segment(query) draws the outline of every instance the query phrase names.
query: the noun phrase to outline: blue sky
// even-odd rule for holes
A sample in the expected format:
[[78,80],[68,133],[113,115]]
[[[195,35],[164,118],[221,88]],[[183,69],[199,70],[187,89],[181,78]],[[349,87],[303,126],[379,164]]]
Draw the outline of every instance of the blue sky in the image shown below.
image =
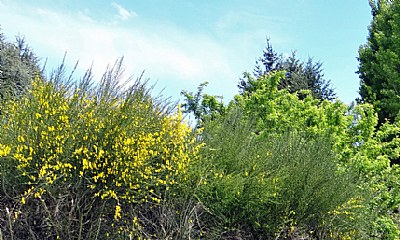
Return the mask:
[[358,97],[357,55],[359,46],[365,43],[368,32],[368,27],[372,18],[367,0],[253,0],[205,0],[201,1],[125,0],[106,1],[92,0],[34,0],[30,1],[16,0],[0,0],[0,27],[9,41],[13,41],[16,35],[23,35],[36,54],[47,61],[47,67],[51,68],[60,63],[65,52],[67,52],[67,64],[72,67],[79,59],[79,70],[83,71],[93,65],[96,76],[101,76],[108,63],[112,63],[119,57],[124,56],[126,70],[124,75],[136,77],[145,69],[145,77],[156,84],[156,92],[164,89],[163,95],[170,96],[175,100],[179,99],[181,90],[195,91],[198,85],[205,81],[209,81],[208,93],[222,96],[229,101],[237,91],[236,86],[243,71],[251,71],[257,58],[261,56],[268,36],[276,52],[287,54],[296,49],[298,57],[304,60],[310,57],[323,63],[325,78],[331,80],[339,98],[344,102],[349,103]]

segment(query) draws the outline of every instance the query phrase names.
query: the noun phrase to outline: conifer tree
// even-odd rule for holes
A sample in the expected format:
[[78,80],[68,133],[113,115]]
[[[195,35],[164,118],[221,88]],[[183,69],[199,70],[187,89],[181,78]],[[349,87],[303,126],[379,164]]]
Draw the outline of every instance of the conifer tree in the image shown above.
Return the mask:
[[296,56],[296,52],[292,52],[290,56],[285,58],[282,54],[278,54],[273,48],[268,38],[267,41],[266,47],[263,52],[263,56],[256,61],[256,64],[252,74],[245,72],[238,85],[239,90],[241,94],[249,94],[259,87],[258,79],[262,76],[274,71],[286,71],[286,77],[282,79],[279,85],[279,89],[288,89],[289,92],[293,93],[297,93],[300,98],[305,97],[298,91],[303,90],[310,90],[314,98],[323,100],[324,99],[331,100],[335,99],[336,96],[329,80],[325,80],[322,67],[322,63],[318,62],[314,62],[312,58],[310,58],[305,62],[300,61]]
[[385,121],[394,122],[399,115],[400,107],[400,1],[384,0],[370,0],[370,4],[372,11],[373,20],[369,28],[369,34],[367,39],[367,43],[360,47],[359,52],[359,67],[358,72],[360,79],[360,84],[359,93],[361,97],[358,101],[372,104],[378,113],[380,127]]

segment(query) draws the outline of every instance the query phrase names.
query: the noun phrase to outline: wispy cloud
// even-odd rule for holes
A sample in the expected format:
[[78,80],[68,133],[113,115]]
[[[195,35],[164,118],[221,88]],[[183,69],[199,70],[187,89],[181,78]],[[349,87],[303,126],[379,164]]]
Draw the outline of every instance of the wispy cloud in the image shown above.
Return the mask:
[[137,17],[138,15],[134,11],[130,11],[118,4],[114,2],[111,3],[111,4],[118,12],[118,18],[122,20],[127,20],[133,17]]
[[[183,88],[195,89],[196,85],[204,81],[210,82],[223,89],[217,94],[224,94],[228,90],[231,94],[235,88],[235,84],[231,84],[233,88],[226,87],[226,80],[237,79],[238,69],[231,65],[233,58],[231,52],[225,46],[209,37],[198,33],[188,32],[174,26],[160,24],[143,27],[134,26],[126,27],[97,21],[92,17],[85,16],[85,12],[69,13],[35,7],[23,8],[18,6],[8,7],[4,4],[5,10],[0,19],[3,29],[10,31],[17,31],[23,33],[34,48],[37,53],[44,57],[49,57],[48,62],[58,64],[64,53],[67,52],[67,62],[70,66],[79,59],[79,67],[84,70],[93,64],[94,73],[98,76],[102,74],[108,64],[112,63],[119,57],[124,56],[128,75],[137,75],[144,70],[151,79],[156,79],[160,88],[167,87],[166,95],[175,94],[175,98]],[[134,15],[121,7],[118,15],[126,19]],[[24,14],[17,14],[17,12],[24,12]],[[112,3],[117,8],[118,4]]]

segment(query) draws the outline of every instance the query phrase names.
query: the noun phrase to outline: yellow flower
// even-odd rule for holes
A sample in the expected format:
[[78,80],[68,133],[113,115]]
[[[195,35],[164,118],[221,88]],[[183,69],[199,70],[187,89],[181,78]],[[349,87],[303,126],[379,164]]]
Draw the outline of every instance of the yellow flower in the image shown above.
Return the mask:
[[11,152],[11,148],[8,146],[0,144],[0,157],[5,156],[6,156]]
[[25,140],[23,136],[19,135],[17,139],[19,143],[20,142],[22,142],[20,143],[25,142]]
[[121,207],[120,205],[116,205],[115,210],[114,218],[115,220],[119,220],[121,217]]

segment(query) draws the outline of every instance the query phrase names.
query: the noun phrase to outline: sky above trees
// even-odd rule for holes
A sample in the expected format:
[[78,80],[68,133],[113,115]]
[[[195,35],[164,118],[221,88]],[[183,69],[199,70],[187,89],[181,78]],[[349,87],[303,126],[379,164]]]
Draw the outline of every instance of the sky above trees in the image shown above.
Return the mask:
[[268,36],[276,52],[288,54],[295,49],[300,59],[312,58],[322,62],[326,79],[331,80],[339,98],[348,104],[358,97],[359,80],[356,72],[358,64],[357,59],[359,46],[365,44],[369,25],[372,18],[367,0],[337,1],[304,0],[292,1],[287,0],[277,1],[266,0],[262,1],[172,1],[167,3],[160,0],[155,1],[123,0],[116,1],[40,0],[35,1],[9,0],[0,0],[0,26],[8,40],[12,40],[17,35],[23,35],[36,54],[47,61],[47,68],[51,69],[61,62],[63,55],[67,51],[67,62],[71,68],[79,60],[78,70],[83,71],[93,65],[95,74],[100,75],[105,69],[108,63],[113,63],[118,57],[125,56],[126,76],[138,77],[143,70],[152,83],[157,83],[156,90],[164,89],[164,94],[178,100],[181,89],[193,90],[204,81],[209,81],[208,93],[222,95],[228,100],[238,91],[236,86],[243,71],[251,71],[257,58],[261,56]]

